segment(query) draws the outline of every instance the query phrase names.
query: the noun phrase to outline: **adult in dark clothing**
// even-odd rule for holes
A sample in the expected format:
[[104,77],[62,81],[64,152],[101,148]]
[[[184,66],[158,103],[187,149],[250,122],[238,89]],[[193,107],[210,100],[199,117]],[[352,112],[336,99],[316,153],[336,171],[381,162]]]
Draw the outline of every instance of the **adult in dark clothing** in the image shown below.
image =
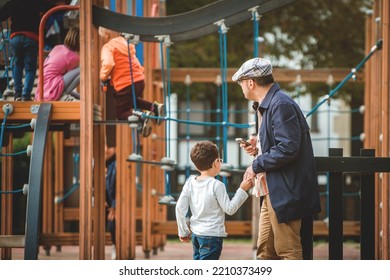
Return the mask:
[[[47,1],[43,0],[10,0],[1,7],[0,12],[0,22],[9,19],[11,20],[11,47],[13,55],[12,64],[12,74],[14,82],[15,96],[15,100],[30,101],[36,75],[38,51],[39,29],[40,20],[46,11],[54,6]],[[25,71],[25,80],[23,86],[23,71]]]
[[261,207],[258,244],[258,258],[263,259],[310,259],[311,255],[309,247],[312,242],[312,229],[310,229],[314,215],[320,212],[320,206],[319,191],[313,151],[308,124],[298,105],[286,94],[282,91],[272,76],[272,66],[269,60],[259,58],[254,58],[244,63],[231,79],[240,84],[245,98],[258,103],[257,115],[259,120],[259,133],[256,138],[248,139],[253,146],[240,145],[247,153],[256,157],[245,173],[244,178],[255,178],[256,174],[265,173],[265,180],[261,180],[260,193]]
[[107,217],[107,227],[110,232],[113,246],[112,247],[111,258],[116,260],[116,224],[115,220],[116,198],[116,160],[115,147],[107,147],[106,150],[106,195]]

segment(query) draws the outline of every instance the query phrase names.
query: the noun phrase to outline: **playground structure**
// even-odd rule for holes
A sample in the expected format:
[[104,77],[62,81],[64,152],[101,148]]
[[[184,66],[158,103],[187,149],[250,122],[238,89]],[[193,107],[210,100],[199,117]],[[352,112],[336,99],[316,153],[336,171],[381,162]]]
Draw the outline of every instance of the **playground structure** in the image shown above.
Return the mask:
[[[107,127],[93,124],[101,116],[104,121],[106,113],[99,108],[106,108],[104,96],[100,92],[97,72],[100,46],[91,42],[98,42],[96,26],[100,25],[104,26],[101,8],[106,1],[84,0],[80,4],[81,56],[81,78],[80,93],[87,92],[91,94],[82,94],[81,103],[54,102],[49,123],[80,123],[80,197],[79,210],[68,212],[60,209],[61,206],[53,206],[50,189],[54,180],[55,191],[63,191],[62,168],[64,139],[63,132],[55,132],[56,141],[52,142],[52,138],[48,137],[46,149],[50,149],[51,145],[55,145],[55,157],[46,151],[43,181],[42,212],[50,216],[42,218],[43,233],[39,236],[39,243],[46,246],[55,245],[79,244],[79,259],[104,259],[104,247],[106,243],[104,193],[104,141]],[[166,218],[166,206],[157,204],[157,198],[152,195],[152,189],[164,194],[164,172],[158,165],[129,162],[128,157],[132,152],[132,136],[131,129],[125,125],[116,125],[117,162],[127,164],[118,164],[117,175],[117,193],[122,193],[118,199],[117,218],[117,243],[118,259],[133,259],[135,255],[135,244],[142,244],[145,255],[164,245],[166,235],[176,230],[174,224],[163,222]],[[388,157],[389,139],[388,100],[389,60],[387,52],[377,52],[366,65],[365,71],[366,93],[365,131],[366,137],[364,146],[380,152],[379,156]],[[376,201],[382,206],[376,208],[376,229],[375,258],[388,259],[389,246],[388,217],[389,208],[388,177],[387,173],[377,174]],[[367,54],[378,39],[383,38],[383,48],[388,49],[388,25],[390,7],[380,1],[375,1],[374,15],[368,16],[366,33],[370,34],[367,43]],[[340,82],[348,73],[346,69],[318,70],[312,71],[275,70],[275,76],[278,81],[294,81],[297,75],[301,75],[303,81],[326,81],[331,73],[336,82]],[[163,100],[163,71],[157,67],[158,61],[149,58],[145,62],[146,77],[154,77],[148,80],[145,90],[146,98],[150,100]],[[194,82],[212,82],[219,73],[219,69],[170,69],[170,82],[183,82],[189,74]],[[144,138],[142,142],[142,155],[144,159],[158,161],[165,156],[165,149],[152,138]],[[52,226],[50,212],[67,217],[56,217],[55,220],[78,219],[80,224],[80,232],[76,235],[62,233],[61,223]],[[36,103],[11,103],[15,110],[7,119],[12,122],[31,120],[30,106]],[[146,34],[140,38],[145,40],[144,47],[145,57],[156,57],[158,39],[151,35]],[[251,234],[251,224],[247,221],[243,223],[227,225],[228,232]],[[142,183],[142,207],[137,207],[136,181],[128,179],[139,177],[136,171],[138,167],[142,170],[140,179]],[[2,186],[12,186],[12,180],[9,175],[12,159],[8,159],[3,167]],[[2,213],[10,213],[11,199],[2,197]],[[179,30],[170,38],[184,39],[198,33],[185,34],[184,30]],[[2,234],[9,234],[9,219],[2,218]],[[196,27],[197,31],[212,32],[217,31],[217,26],[211,27]],[[126,1],[117,1],[117,12],[126,11]],[[153,11],[154,2],[146,0],[144,11]],[[136,219],[142,221],[142,233],[136,233]],[[380,29],[373,24],[375,17],[381,17]],[[157,133],[160,137],[165,137],[166,131],[162,128],[158,128]],[[120,21],[108,27],[129,33],[119,28]],[[227,77],[231,76],[235,69],[226,69]],[[2,257],[7,258],[10,253],[3,249]],[[372,100],[379,97],[372,93],[381,92],[380,100]],[[274,1],[281,5],[292,1]],[[270,1],[247,1],[268,4]],[[34,258],[34,251],[25,258]],[[12,145],[8,145],[5,150],[12,151]],[[155,176],[145,176],[151,173]],[[92,207],[92,197],[95,203]]]

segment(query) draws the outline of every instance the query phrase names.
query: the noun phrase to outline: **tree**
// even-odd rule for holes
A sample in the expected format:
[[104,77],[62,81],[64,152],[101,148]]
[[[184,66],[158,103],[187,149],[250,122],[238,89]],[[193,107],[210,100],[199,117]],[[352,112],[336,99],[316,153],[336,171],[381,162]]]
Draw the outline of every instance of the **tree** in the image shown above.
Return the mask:
[[[364,28],[366,17],[366,13],[372,6],[372,0],[298,0],[289,4],[263,15],[259,22],[259,35],[265,38],[264,42],[260,44],[259,55],[270,59],[275,67],[282,67],[300,69],[312,69],[322,67],[330,68],[335,67],[354,68],[364,57]],[[172,46],[171,57],[172,67],[219,67],[219,34],[212,34],[201,38],[176,43]],[[230,26],[227,35],[228,67],[238,67],[246,60],[253,57],[253,21],[247,21],[234,26]],[[350,82],[341,88],[333,98],[341,98],[350,103],[352,109],[363,103],[363,84]],[[193,10],[214,2],[209,0],[195,0],[191,1],[169,0],[167,4],[167,11],[169,15],[186,12]],[[306,91],[300,94],[311,94],[314,100],[329,93],[329,86],[325,83],[313,83],[305,85]],[[210,100],[215,100],[215,85],[198,84],[192,86],[194,92],[205,92],[205,99]],[[229,86],[229,102],[242,101],[242,93],[240,88],[236,86]],[[364,129],[361,115],[354,118],[352,124],[353,130],[352,135]],[[294,85],[283,84],[282,87],[288,91],[294,91]],[[178,92],[182,92],[184,86],[178,84],[171,87]],[[355,145],[355,153],[361,144]]]
[[[371,0],[330,0],[326,1],[316,0],[298,0],[287,5],[263,15],[259,23],[259,34],[267,39],[260,45],[260,56],[270,57],[275,67],[302,68],[311,69],[319,67],[355,67],[364,56],[364,34],[365,12],[373,5]],[[200,38],[182,42],[177,42],[172,46],[171,63],[173,67],[219,67],[219,37],[217,33]],[[247,59],[253,57],[253,21],[247,21],[235,26],[230,26],[227,36],[228,50],[228,67],[238,67]],[[199,0],[189,1],[169,0],[167,4],[167,14],[171,15],[190,11],[215,2],[210,0]]]

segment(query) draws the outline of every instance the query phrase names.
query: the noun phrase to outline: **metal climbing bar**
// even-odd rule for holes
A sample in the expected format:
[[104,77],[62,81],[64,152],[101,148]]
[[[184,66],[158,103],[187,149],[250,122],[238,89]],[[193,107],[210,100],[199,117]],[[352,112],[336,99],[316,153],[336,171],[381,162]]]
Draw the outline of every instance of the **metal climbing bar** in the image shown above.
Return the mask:
[[39,35],[38,56],[38,65],[39,77],[42,77],[39,81],[39,88],[41,89],[39,93],[39,100],[43,100],[43,91],[44,87],[43,84],[44,78],[43,80],[44,74],[43,68],[44,60],[44,31],[46,23],[46,22],[50,16],[56,12],[61,11],[66,11],[79,10],[79,6],[67,5],[59,5],[54,7],[45,13],[41,19],[41,21],[39,27]]
[[95,26],[102,26],[115,31],[139,35],[142,42],[157,42],[156,34],[161,34],[170,35],[172,43],[173,42],[198,38],[218,31],[218,26],[211,24],[223,18],[227,26],[231,26],[246,20],[250,19],[251,15],[248,11],[251,7],[258,5],[260,12],[264,14],[288,4],[296,0],[223,0],[219,0],[211,4],[189,12],[169,16],[159,17],[148,17],[128,16],[120,13],[116,13],[104,8],[93,5],[93,15],[92,21]]
[[33,152],[31,157],[29,175],[29,187],[27,203],[26,220],[25,245],[25,250],[24,259],[29,260],[37,260],[38,254],[39,237],[38,235],[40,228],[40,218],[42,191],[42,182],[43,164],[45,151],[46,141],[50,120],[52,109],[52,103],[42,103],[39,107],[35,132],[34,131]]

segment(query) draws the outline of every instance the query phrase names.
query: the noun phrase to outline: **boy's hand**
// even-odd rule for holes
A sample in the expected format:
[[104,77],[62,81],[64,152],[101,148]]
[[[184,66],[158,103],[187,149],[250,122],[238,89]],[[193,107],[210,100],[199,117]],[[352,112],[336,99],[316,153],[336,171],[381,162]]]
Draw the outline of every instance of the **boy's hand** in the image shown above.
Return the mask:
[[189,243],[191,240],[191,232],[188,236],[184,237],[179,237],[180,241],[184,243]]
[[246,179],[245,179],[241,182],[240,187],[242,189],[245,191],[246,191],[250,190],[253,186],[254,185],[253,178],[248,178]]
[[108,89],[108,87],[110,80],[105,80],[107,81],[101,81],[101,83],[102,91],[106,93]]

